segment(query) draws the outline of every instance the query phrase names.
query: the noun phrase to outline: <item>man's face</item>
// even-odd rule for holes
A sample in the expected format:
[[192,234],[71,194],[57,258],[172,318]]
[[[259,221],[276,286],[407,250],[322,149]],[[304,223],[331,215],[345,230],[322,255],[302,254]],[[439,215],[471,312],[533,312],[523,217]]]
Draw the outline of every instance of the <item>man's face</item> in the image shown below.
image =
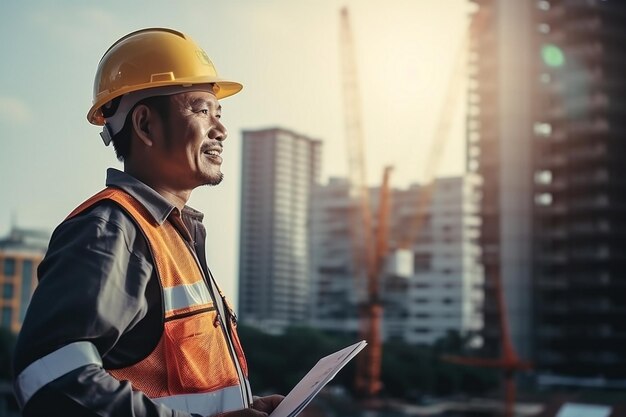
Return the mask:
[[170,96],[169,110],[169,117],[163,125],[161,146],[164,173],[171,185],[183,189],[192,189],[201,185],[216,185],[220,183],[223,177],[221,170],[223,141],[227,138],[227,131],[220,121],[221,113],[221,107],[214,94],[204,91],[193,91]]

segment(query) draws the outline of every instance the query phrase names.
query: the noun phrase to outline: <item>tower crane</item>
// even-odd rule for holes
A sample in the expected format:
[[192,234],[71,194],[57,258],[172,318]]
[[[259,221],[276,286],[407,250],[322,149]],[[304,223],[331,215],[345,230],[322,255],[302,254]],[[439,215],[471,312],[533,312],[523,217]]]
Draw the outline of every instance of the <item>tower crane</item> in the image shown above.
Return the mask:
[[[351,195],[357,202],[356,212],[352,213],[350,227],[354,251],[353,258],[357,275],[365,275],[367,279],[367,290],[364,301],[360,302],[360,320],[361,336],[368,341],[368,348],[357,360],[356,392],[363,396],[374,396],[381,390],[382,384],[380,380],[382,353],[382,343],[380,332],[383,309],[380,294],[379,283],[386,257],[389,251],[389,236],[390,192],[389,179],[392,167],[385,167],[380,193],[377,217],[377,229],[375,239],[370,236],[372,229],[372,216],[366,178],[365,149],[363,133],[354,41],[347,8],[341,9],[340,27],[343,98],[349,175],[351,187]],[[427,184],[419,194],[415,207],[416,215],[412,217],[399,243],[399,248],[410,249],[421,231],[425,218],[424,213],[432,198],[433,188],[432,180],[440,163],[449,135],[451,126],[448,115],[454,111],[464,75],[464,53],[459,53],[449,81],[445,98],[439,117],[435,136],[429,152],[424,172]],[[461,47],[461,52],[467,48],[465,42]]]
[[[380,367],[382,355],[382,344],[380,334],[380,324],[382,313],[378,284],[378,277],[380,265],[377,245],[371,235],[372,227],[372,217],[366,180],[366,170],[360,96],[354,42],[349,18],[348,9],[344,7],[340,13],[341,62],[345,125],[350,187],[350,197],[357,202],[355,210],[351,213],[350,226],[352,240],[354,272],[357,277],[365,275],[367,283],[367,290],[363,300],[359,300],[359,318],[361,337],[368,341],[368,347],[357,359],[356,391],[360,396],[367,397],[375,396],[381,390]],[[386,244],[386,233],[383,229],[386,222],[379,219],[378,233],[381,246]],[[388,184],[391,168],[385,169],[383,184]],[[388,217],[383,211],[383,203],[382,198],[379,212]]]
[[[386,257],[389,251],[390,177],[391,167],[385,167],[380,193],[376,237],[372,238],[372,216],[366,179],[366,170],[360,100],[354,42],[347,8],[343,7],[340,14],[341,60],[345,126],[350,184],[350,194],[357,202],[356,210],[352,213],[350,226],[355,267],[359,276],[365,275],[367,279],[367,289],[365,301],[361,302],[360,314],[361,336],[368,341],[368,347],[357,361],[356,390],[359,395],[371,397],[379,393],[382,387],[381,378],[382,343],[380,329],[383,310],[379,289],[379,283]],[[447,85],[446,93],[424,170],[424,186],[416,201],[414,213],[398,243],[398,249],[408,250],[412,248],[424,226],[426,209],[430,205],[434,191],[434,178],[450,135],[449,115],[454,113],[465,74],[465,52],[468,48],[470,33],[479,34],[483,30],[489,15],[486,10],[479,9],[474,16],[462,43]],[[501,358],[466,358],[447,356],[441,359],[454,363],[503,369],[505,390],[505,416],[511,416],[515,395],[514,371],[530,369],[530,364],[519,359],[511,341],[500,275],[491,277],[495,291],[500,325],[502,353]]]
[[[353,257],[357,276],[366,275],[367,289],[364,300],[360,304],[360,320],[361,336],[368,341],[368,349],[357,359],[356,392],[363,396],[375,396],[382,388],[381,378],[382,342],[380,331],[383,309],[380,294],[379,283],[386,257],[389,251],[389,238],[390,190],[389,179],[392,167],[385,167],[380,192],[376,236],[370,236],[373,227],[369,195],[366,180],[365,147],[364,143],[354,41],[347,8],[341,10],[340,32],[341,38],[341,55],[345,126],[351,196],[357,203],[356,211],[352,214],[350,227],[354,252]],[[456,62],[449,81],[443,106],[440,112],[435,136],[428,154],[424,175],[428,179],[427,184],[419,194],[415,209],[416,216],[412,217],[399,243],[400,248],[411,249],[423,225],[425,218],[423,214],[432,199],[433,187],[432,179],[438,167],[450,133],[449,114],[453,111],[458,101],[457,96],[462,84],[464,65],[464,53],[458,53]],[[465,51],[466,45],[462,44],[461,51]]]

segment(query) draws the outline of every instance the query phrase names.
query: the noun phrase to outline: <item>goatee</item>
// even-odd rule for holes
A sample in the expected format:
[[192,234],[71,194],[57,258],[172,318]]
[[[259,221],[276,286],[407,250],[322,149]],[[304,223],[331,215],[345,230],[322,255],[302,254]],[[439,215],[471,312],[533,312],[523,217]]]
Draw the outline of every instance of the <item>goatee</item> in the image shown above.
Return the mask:
[[211,178],[204,184],[208,186],[213,186],[217,185],[221,183],[224,177],[224,174],[220,172],[219,175],[219,176]]

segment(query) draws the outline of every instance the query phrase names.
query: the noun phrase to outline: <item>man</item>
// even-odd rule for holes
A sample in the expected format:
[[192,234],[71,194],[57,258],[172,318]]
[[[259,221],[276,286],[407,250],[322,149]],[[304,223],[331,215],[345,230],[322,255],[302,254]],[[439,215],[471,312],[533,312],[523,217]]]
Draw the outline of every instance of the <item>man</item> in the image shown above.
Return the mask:
[[102,136],[106,145],[112,142],[118,157],[124,164],[124,172],[108,169],[106,189],[81,204],[54,232],[47,253],[38,270],[39,285],[34,294],[17,343],[14,367],[16,396],[25,416],[204,416],[221,414],[232,417],[262,417],[272,412],[283,397],[277,395],[253,399],[248,385],[246,361],[236,333],[236,318],[208,270],[205,257],[205,233],[201,213],[185,205],[193,189],[202,185],[215,185],[221,182],[221,151],[228,132],[220,120],[222,110],[218,100],[239,92],[241,84],[219,78],[206,53],[184,34],[168,29],[153,28],[134,32],[117,41],[102,57],[95,77],[93,105],[87,116],[91,124],[104,125]]

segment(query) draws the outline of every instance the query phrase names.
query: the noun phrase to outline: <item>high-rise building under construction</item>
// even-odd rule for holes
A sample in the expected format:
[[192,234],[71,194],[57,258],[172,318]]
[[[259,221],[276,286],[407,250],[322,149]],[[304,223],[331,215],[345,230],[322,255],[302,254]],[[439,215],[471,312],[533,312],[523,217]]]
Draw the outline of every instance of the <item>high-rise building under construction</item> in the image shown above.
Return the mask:
[[279,333],[290,325],[301,323],[307,318],[309,299],[309,212],[311,191],[314,185],[319,182],[321,142],[286,129],[272,128],[243,132],[242,153],[239,285],[239,316],[242,321],[269,332]]
[[[520,356],[533,361],[538,383],[562,385],[626,386],[626,311],[622,306],[621,297],[626,285],[624,246],[626,235],[625,219],[626,129],[626,58],[623,47],[626,36],[626,4],[620,1],[602,0],[474,0],[481,23],[472,34],[469,59],[470,65],[468,100],[467,168],[481,175],[481,240],[487,284],[498,273],[502,280],[513,342]],[[494,346],[498,336],[497,311],[486,309],[486,346]]]

